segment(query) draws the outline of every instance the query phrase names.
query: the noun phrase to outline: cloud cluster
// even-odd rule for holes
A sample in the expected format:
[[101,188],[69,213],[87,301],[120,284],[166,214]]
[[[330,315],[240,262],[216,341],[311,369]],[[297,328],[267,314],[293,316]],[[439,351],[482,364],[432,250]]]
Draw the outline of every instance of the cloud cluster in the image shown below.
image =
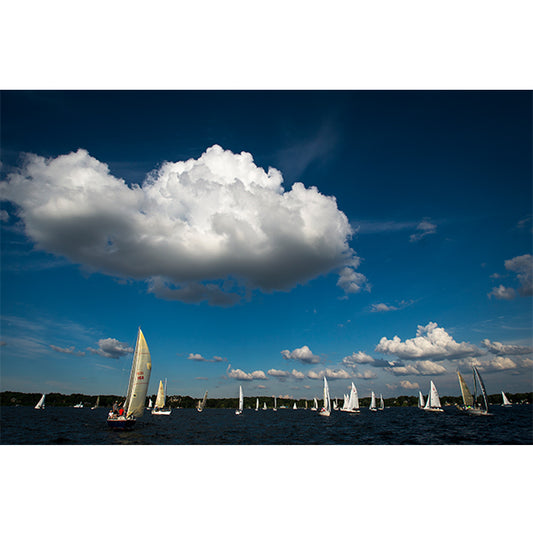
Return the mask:
[[228,360],[219,356],[215,356],[211,359],[207,359],[200,354],[196,354],[192,353],[186,358],[189,360],[197,361],[202,362],[223,362]]
[[447,369],[441,364],[426,360],[419,360],[405,365],[396,363],[388,369],[394,374],[400,376],[405,375],[441,375],[447,373]]
[[292,351],[286,350],[281,351],[283,358],[289,360],[296,360],[308,364],[315,364],[320,362],[320,357],[312,353],[308,346],[305,345],[300,348],[297,348]]
[[437,323],[431,322],[424,326],[418,326],[416,337],[402,342],[398,336],[394,336],[392,340],[383,337],[377,346],[376,351],[386,354],[393,355],[405,360],[428,359],[440,360],[447,359],[456,359],[473,356],[480,354],[480,349],[474,345],[466,342],[457,343],[443,328],[439,328]]
[[310,370],[307,375],[309,379],[323,379],[324,376],[329,379],[333,380],[338,379],[349,379],[353,377],[353,375],[342,369],[335,369],[327,368],[317,372]]
[[368,364],[372,366],[379,367],[387,367],[391,364],[389,362],[383,359],[377,359],[361,351],[360,351],[349,356],[345,356],[342,360],[342,364],[347,366],[354,367],[358,364]]
[[533,353],[533,347],[527,346],[504,344],[496,341],[492,342],[488,339],[484,339],[481,344],[491,353],[498,355],[523,355]]
[[401,381],[400,382],[400,386],[405,389],[411,390],[420,388],[418,383],[417,382],[411,383],[411,382],[407,380],[403,380]]
[[0,184],[0,198],[16,204],[26,232],[38,248],[67,258],[75,263],[110,275],[148,281],[150,291],[158,297],[193,302],[205,300],[218,305],[230,305],[237,300],[235,285],[243,292],[258,289],[263,291],[286,290],[333,270],[342,269],[339,284],[346,292],[356,292],[366,286],[366,277],[354,271],[360,261],[348,244],[353,232],[345,214],[337,208],[336,198],[322,195],[315,187],[306,188],[302,183],[296,183],[286,192],[282,186],[283,178],[278,170],[271,168],[267,172],[255,165],[251,154],[243,152],[237,155],[214,144],[197,159],[165,163],[151,173],[142,185],[130,185],[110,174],[107,165],[90,156],[84,149],[48,160],[28,153],[24,166]]
[[88,351],[106,358],[117,359],[124,357],[134,352],[133,348],[126,343],[125,342],[121,342],[116,339],[110,338],[105,339],[100,339],[98,342],[98,349],[91,348],[87,348]]
[[[518,292],[521,296],[533,296],[533,256],[530,254],[526,254],[521,256],[517,256],[504,262],[505,267],[507,270],[515,273],[520,284]],[[489,298],[493,296],[498,299],[511,300],[515,298],[517,293],[512,287],[506,287],[503,285],[499,285],[498,287],[494,287],[490,293],[488,293]],[[496,279],[497,275],[493,273],[492,277]]]

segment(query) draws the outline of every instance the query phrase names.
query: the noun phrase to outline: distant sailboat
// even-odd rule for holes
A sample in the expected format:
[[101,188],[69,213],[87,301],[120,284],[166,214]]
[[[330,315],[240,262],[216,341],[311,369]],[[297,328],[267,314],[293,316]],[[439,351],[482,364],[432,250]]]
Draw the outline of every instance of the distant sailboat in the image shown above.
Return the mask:
[[35,406],[34,409],[44,410],[45,408],[45,394],[42,394],[41,398]]
[[384,401],[381,393],[380,395],[380,405],[378,409],[380,410],[384,410],[385,406],[384,405]]
[[424,405],[424,410],[428,411],[437,412],[444,412],[441,406],[440,399],[435,385],[432,380],[430,383],[430,389],[427,400],[425,407]]
[[318,402],[316,397],[314,397],[313,400],[314,403],[313,408],[312,406],[310,410],[315,411],[319,410],[318,409]]
[[153,399],[149,398],[149,401],[147,409],[152,409],[153,405],[152,400]]
[[293,405],[293,410],[296,410],[297,408],[296,401]]
[[198,404],[197,409],[198,412],[202,412],[205,407],[207,398],[208,391],[206,390],[205,392],[202,400],[199,400]]
[[243,395],[242,386],[239,386],[239,401],[238,408],[235,412],[236,415],[238,415],[242,414],[243,410]]
[[337,399],[335,398],[333,402],[333,410],[338,410],[338,408]]
[[419,396],[418,407],[422,409],[424,408],[425,401],[423,395],[421,391],[419,391]]
[[274,404],[273,411],[277,411],[276,397],[274,395]]
[[359,411],[359,401],[358,397],[357,390],[353,382],[352,381],[351,387],[350,394],[349,398],[345,393],[344,398],[344,403],[341,411],[347,412],[358,413]]
[[376,404],[376,400],[374,391],[372,391],[371,394],[371,401],[369,409],[371,411],[377,411]]
[[305,401],[305,408],[307,411],[308,407],[308,403],[306,399]]
[[265,410],[267,410],[266,402],[264,402],[263,407],[262,409]]
[[80,402],[72,407],[76,408],[83,408],[84,406],[82,402]]
[[[463,400],[463,406],[458,408],[467,414],[487,416],[493,414],[488,412],[488,402],[484,384],[477,368],[473,366],[474,395],[471,394],[462,375],[457,371],[459,381]],[[477,394],[478,383],[481,390],[481,399]]]
[[91,406],[91,410],[97,409],[99,406],[100,400],[100,396],[98,396],[95,404],[92,408]]
[[259,409],[259,398],[256,399],[256,404],[255,411],[258,411]]
[[136,421],[135,417],[139,418],[143,415],[146,396],[148,386],[151,372],[151,359],[149,350],[143,334],[140,328],[139,328],[130,375],[128,389],[124,406],[125,415],[121,416],[116,416],[111,412],[108,417],[107,422],[108,426],[114,429],[132,429]]
[[320,415],[325,416],[330,416],[331,412],[331,402],[330,398],[329,389],[326,377],[324,375],[324,388],[323,393],[324,397],[323,402],[323,406],[319,413]]
[[159,388],[154,407],[151,412],[152,415],[170,415],[172,410],[168,406],[165,410],[166,392],[167,381],[165,378],[165,384],[163,387],[163,382],[160,380]]
[[508,399],[504,392],[503,391],[501,392],[502,396],[502,402],[503,400],[502,406],[505,407],[511,407],[512,405],[512,404]]

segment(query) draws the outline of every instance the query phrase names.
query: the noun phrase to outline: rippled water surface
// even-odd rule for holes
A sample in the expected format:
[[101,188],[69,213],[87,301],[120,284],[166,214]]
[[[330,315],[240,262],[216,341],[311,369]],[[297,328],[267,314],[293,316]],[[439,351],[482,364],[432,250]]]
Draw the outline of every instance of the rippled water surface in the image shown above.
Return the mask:
[[280,444],[284,445],[323,444],[429,444],[433,445],[448,444],[533,444],[533,405],[517,405],[510,408],[491,406],[494,416],[467,416],[454,407],[446,407],[444,413],[423,412],[417,408],[397,407],[374,413],[363,408],[358,415],[336,411],[329,418],[320,416],[315,411],[285,409],[261,411],[247,410],[237,417],[232,409],[207,409],[200,413],[193,409],[176,409],[168,416],[153,416],[148,412],[138,420],[134,431],[120,432],[109,429],[106,423],[107,409],[78,409],[63,407],[48,407],[42,412],[29,407],[1,407],[1,444],[95,444],[99,445],[118,444],[173,444]]

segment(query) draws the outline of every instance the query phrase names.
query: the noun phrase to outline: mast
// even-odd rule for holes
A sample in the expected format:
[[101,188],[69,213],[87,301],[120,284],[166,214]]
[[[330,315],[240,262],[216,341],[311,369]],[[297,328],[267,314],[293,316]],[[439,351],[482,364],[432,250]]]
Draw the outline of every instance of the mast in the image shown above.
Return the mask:
[[485,387],[482,379],[476,367],[473,367],[475,375],[476,375],[479,381],[480,387],[482,394],[483,400],[485,407],[485,411],[489,412],[488,411],[488,404]]

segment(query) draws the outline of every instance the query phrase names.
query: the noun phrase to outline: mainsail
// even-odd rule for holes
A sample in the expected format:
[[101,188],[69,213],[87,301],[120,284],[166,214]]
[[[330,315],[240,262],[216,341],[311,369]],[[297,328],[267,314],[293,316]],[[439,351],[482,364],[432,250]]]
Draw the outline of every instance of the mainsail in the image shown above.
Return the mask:
[[482,394],[484,405],[485,410],[488,411],[488,402],[485,387],[482,379],[476,367],[473,367],[474,379],[475,380],[477,376],[477,378],[479,382]]
[[423,408],[425,403],[423,395],[421,391],[419,391],[419,399],[418,406],[419,408]]
[[34,408],[37,409],[44,409],[45,407],[45,394],[43,394],[38,402],[35,406]]
[[163,384],[164,383],[160,380],[159,388],[158,391],[155,404],[155,407],[160,409],[164,408],[165,402],[165,390]]
[[426,409],[433,408],[441,408],[441,406],[440,399],[435,385],[432,380],[430,383],[430,391],[428,395],[427,402],[425,407]]
[[126,418],[132,416],[139,417],[143,415],[145,402],[151,371],[151,359],[149,350],[143,334],[139,327],[132,365],[125,405]]
[[325,375],[324,378],[324,406],[324,410],[330,412],[331,410],[331,404],[329,390],[328,384]]
[[457,371],[457,373],[460,385],[463,401],[463,403],[465,407],[473,407],[474,403],[474,400],[472,395],[469,390],[465,381],[459,371]]
[[240,386],[239,389],[239,411],[242,411],[243,409],[243,395],[242,386]]
[[372,391],[371,394],[371,400],[370,409],[376,410],[376,400],[374,391]]
[[504,392],[503,391],[501,392],[502,396],[503,406],[509,406],[513,404],[508,400],[508,399]]

